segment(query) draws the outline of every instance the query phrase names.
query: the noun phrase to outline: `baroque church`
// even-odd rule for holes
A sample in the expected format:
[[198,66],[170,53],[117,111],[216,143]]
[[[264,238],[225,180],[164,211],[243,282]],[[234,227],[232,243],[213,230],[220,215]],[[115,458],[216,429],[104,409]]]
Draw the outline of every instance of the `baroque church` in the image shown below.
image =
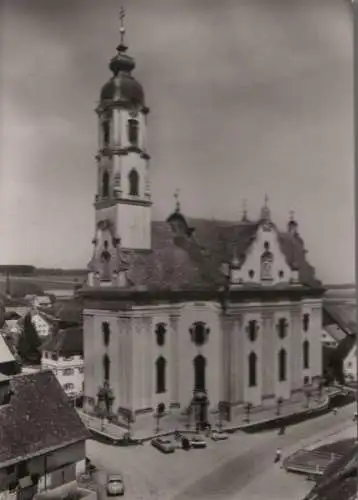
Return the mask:
[[319,379],[322,371],[321,348],[321,312],[324,289],[306,258],[306,250],[293,214],[283,232],[272,220],[267,198],[255,221],[248,218],[246,210],[239,221],[222,221],[191,218],[182,213],[178,201],[175,211],[164,221],[153,221],[151,214],[150,160],[146,132],[149,125],[149,113],[143,88],[133,75],[135,64],[124,43],[124,27],[121,23],[121,44],[109,65],[112,75],[101,90],[99,103],[96,109],[98,123],[97,190],[95,197],[95,226],[92,258],[89,264],[88,282],[80,292],[84,303],[84,349],[85,365],[84,410],[93,413],[102,400],[112,416],[133,418],[143,412],[154,412],[161,402],[167,408],[186,409],[197,401],[202,402],[207,415],[221,407],[230,408],[242,404],[260,405],[271,400],[286,399]]

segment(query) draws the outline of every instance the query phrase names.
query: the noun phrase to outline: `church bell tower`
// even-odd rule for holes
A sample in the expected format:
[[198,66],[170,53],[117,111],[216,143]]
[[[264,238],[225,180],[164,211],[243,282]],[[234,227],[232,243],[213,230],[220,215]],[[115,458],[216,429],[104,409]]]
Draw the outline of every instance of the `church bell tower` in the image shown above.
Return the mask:
[[149,156],[146,149],[146,134],[149,109],[145,104],[143,87],[132,75],[136,62],[127,52],[127,48],[124,42],[124,11],[122,7],[120,15],[120,43],[117,49],[117,53],[110,61],[109,67],[113,75],[101,90],[99,104],[96,109],[98,120],[98,151],[96,156],[97,166],[97,191],[94,202],[96,230],[94,240],[94,256],[91,263],[98,259],[107,266],[107,272],[97,269],[95,274],[108,274],[106,281],[111,281],[111,269],[118,267],[118,263],[109,263],[118,252],[119,246],[123,251],[138,250],[149,250],[151,246],[151,200],[149,170]]

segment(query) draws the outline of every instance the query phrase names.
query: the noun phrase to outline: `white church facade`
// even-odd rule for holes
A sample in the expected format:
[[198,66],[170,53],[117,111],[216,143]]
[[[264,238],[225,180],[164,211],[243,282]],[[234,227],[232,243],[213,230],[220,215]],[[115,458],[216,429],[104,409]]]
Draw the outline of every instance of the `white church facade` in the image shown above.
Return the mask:
[[165,221],[152,221],[149,156],[146,141],[149,113],[142,86],[132,75],[135,63],[123,43],[124,28],[121,27],[122,41],[109,65],[114,76],[103,86],[97,111],[100,135],[97,158],[97,192],[95,198],[95,234],[87,284],[80,292],[84,302],[84,410],[92,413],[101,406],[112,416],[135,415],[155,411],[160,402],[167,408],[187,408],[194,402],[201,399],[209,411],[217,411],[219,404],[229,407],[242,404],[260,405],[269,400],[287,399],[322,375],[321,333],[322,299],[324,290],[306,259],[306,251],[295,220],[292,215],[285,231],[280,231],[272,221],[267,199],[256,220],[249,220],[245,210],[240,221],[220,221],[188,218],[182,214],[178,202],[175,212]]

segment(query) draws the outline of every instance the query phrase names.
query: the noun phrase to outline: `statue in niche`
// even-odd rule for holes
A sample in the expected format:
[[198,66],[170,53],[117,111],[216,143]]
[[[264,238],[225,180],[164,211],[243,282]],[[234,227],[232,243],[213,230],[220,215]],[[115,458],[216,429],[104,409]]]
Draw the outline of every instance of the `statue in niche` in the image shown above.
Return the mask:
[[111,259],[111,255],[108,249],[108,242],[106,239],[104,242],[104,248],[100,255],[102,265],[103,273],[102,272],[103,279],[108,280],[112,279],[111,278],[111,271],[110,267]]

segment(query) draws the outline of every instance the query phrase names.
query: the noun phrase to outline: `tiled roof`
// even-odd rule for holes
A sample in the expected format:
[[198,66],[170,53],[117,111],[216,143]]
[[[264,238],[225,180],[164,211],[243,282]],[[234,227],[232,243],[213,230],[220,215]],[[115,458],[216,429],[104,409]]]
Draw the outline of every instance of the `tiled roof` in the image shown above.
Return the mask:
[[62,323],[74,324],[78,324],[78,325],[82,323],[82,317],[83,305],[81,301],[77,299],[72,300],[59,300],[55,302],[52,306],[44,308],[40,307],[36,309],[42,314],[44,318],[48,318],[50,320],[56,320]]
[[[258,228],[259,222],[235,222],[185,218],[180,214],[174,214],[166,221],[152,221],[152,249],[147,251],[123,251],[128,262],[127,276],[130,287],[154,290],[208,290],[225,285],[226,279],[221,270],[221,265],[225,262],[230,262],[234,255],[243,258],[254,239]],[[299,235],[294,235],[277,231],[280,247],[286,258],[288,265],[298,269],[301,283],[310,287],[320,287],[321,283],[314,277],[314,270],[306,260],[305,251],[302,240]]]
[[346,336],[346,334],[338,325],[334,324],[332,324],[324,326],[324,330],[337,342],[339,342],[343,340]]
[[10,381],[10,386],[13,393],[9,404],[0,406],[0,464],[39,454],[43,451],[57,448],[73,442],[88,439],[88,433],[80,418],[71,404],[53,373],[49,371],[42,371],[36,373],[24,375],[23,374],[12,377]]
[[324,475],[318,483],[304,499],[305,500],[355,500],[357,491],[357,480],[356,476],[357,466],[357,457],[358,447],[356,446],[343,457],[330,466]]
[[357,330],[356,325],[356,305],[349,302],[341,301],[324,300],[323,305],[323,324],[337,323],[342,330],[347,334],[356,333]]
[[51,338],[44,342],[41,348],[44,351],[54,351],[61,355],[67,356],[78,355],[83,355],[83,332],[82,327],[75,326],[60,330],[52,335]]
[[356,336],[354,335],[347,335],[338,345],[334,353],[334,358],[338,360],[344,360],[350,352],[351,350],[354,346],[356,342]]

